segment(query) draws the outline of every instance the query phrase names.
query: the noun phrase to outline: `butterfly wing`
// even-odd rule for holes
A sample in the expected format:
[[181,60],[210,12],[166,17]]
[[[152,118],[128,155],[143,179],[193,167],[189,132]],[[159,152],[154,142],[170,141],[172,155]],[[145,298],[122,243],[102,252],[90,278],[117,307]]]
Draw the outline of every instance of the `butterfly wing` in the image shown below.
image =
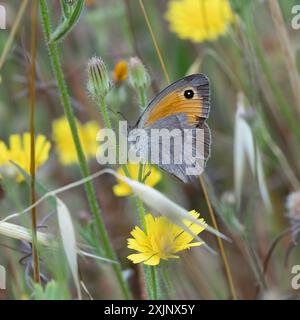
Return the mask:
[[197,126],[200,121],[208,118],[210,107],[210,92],[209,79],[203,74],[194,74],[185,77],[171,84],[157,95],[149,104],[140,118],[137,125],[138,127],[143,128],[151,127],[157,120],[165,118],[174,114],[183,113],[187,114],[188,124]]
[[150,163],[155,164],[165,171],[175,176],[185,183],[193,181],[194,178],[202,174],[203,172],[210,154],[210,143],[211,139],[210,134],[210,130],[207,124],[203,123],[200,128],[187,125],[187,119],[186,114],[180,113],[158,120],[148,131],[149,142],[147,153],[149,155]]
[[[205,122],[209,114],[210,104],[210,97],[209,80],[204,74],[194,74],[186,77],[175,82],[162,91],[157,97],[152,100],[138,121],[137,127],[145,129],[149,132],[148,135],[150,137],[152,129],[167,129],[166,133],[173,132],[171,144],[165,143],[162,139],[151,145],[152,136],[150,140],[148,152],[149,155],[156,154],[156,161],[150,163],[155,163],[161,168],[185,182],[191,181],[195,176],[199,176],[203,171],[210,153],[210,130],[208,126]],[[179,144],[183,145],[185,150],[192,150],[189,155],[184,154],[183,148],[180,155],[177,151]],[[165,162],[163,157],[168,153],[172,162]],[[184,137],[184,132],[189,132],[189,139],[182,138],[181,141],[179,136]],[[175,161],[176,156],[183,161]]]

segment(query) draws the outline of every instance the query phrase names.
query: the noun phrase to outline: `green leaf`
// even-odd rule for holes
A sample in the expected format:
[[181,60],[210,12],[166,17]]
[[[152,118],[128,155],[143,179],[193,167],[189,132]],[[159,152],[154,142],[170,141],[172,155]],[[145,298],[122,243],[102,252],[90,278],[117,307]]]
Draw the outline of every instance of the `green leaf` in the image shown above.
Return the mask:
[[76,242],[75,229],[72,220],[71,215],[66,205],[57,197],[57,211],[59,228],[62,240],[63,246],[72,275],[77,291],[78,297],[81,301],[80,279],[79,281],[78,267],[77,254],[78,250]]
[[72,9],[70,13],[68,8],[72,5],[64,3],[62,6],[64,15],[63,20],[59,26],[53,31],[50,37],[49,43],[57,42],[61,40],[69,33],[70,33],[75,26],[79,20],[79,19],[84,7],[84,0],[78,0],[74,6],[72,6]]
[[257,146],[256,148],[256,158],[257,176],[259,189],[262,199],[269,214],[273,212],[272,204],[270,198],[269,192],[268,190],[264,172],[263,167],[261,153],[259,148]]
[[63,14],[63,19],[65,18],[67,19],[70,15],[72,11],[72,5],[65,0],[60,0],[62,10]]
[[243,186],[243,179],[245,168],[245,163],[246,159],[248,159],[252,173],[255,174],[255,155],[254,140],[252,131],[245,118],[246,111],[244,103],[244,98],[242,94],[239,94],[238,98],[236,116],[235,114],[234,153],[234,178],[235,192],[238,210],[240,208],[241,202],[241,198]]
[[64,291],[58,283],[54,281],[48,282],[45,288],[44,288],[39,284],[35,284],[34,287],[34,292],[35,300],[64,300],[69,297],[67,297],[62,294]]

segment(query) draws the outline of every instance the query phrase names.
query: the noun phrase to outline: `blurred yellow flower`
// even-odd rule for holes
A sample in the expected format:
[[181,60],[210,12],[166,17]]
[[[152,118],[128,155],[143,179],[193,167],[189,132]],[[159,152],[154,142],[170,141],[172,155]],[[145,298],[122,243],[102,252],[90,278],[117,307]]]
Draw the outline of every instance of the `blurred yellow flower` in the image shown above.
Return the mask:
[[[204,244],[204,242],[192,242],[194,238],[193,236],[179,227],[163,216],[155,217],[150,214],[145,215],[146,231],[141,230],[140,228],[136,226],[131,233],[133,238],[128,239],[128,248],[138,251],[139,253],[129,255],[127,258],[134,263],[143,263],[147,265],[158,265],[161,259],[180,258],[176,253],[186,249]],[[196,235],[202,232],[205,228],[196,224],[183,220],[183,222],[192,233]],[[190,211],[190,213],[193,217],[197,218],[201,215],[194,210]],[[201,223],[205,223],[204,219],[200,219]]]
[[86,3],[87,7],[91,7],[95,5],[96,1],[97,0],[86,0]]
[[[0,163],[1,173],[10,176],[14,176],[18,182],[22,182],[25,178],[23,176],[11,162],[15,163],[27,173],[30,174],[30,134],[31,133],[27,132],[22,135],[18,134],[14,134],[10,135],[9,140],[9,147],[2,141],[0,141]],[[42,135],[37,135],[35,143],[35,162],[36,170],[47,161],[51,145],[49,141],[47,141],[46,137]]]
[[115,65],[113,78],[115,82],[125,81],[127,77],[128,71],[127,66],[127,62],[125,60],[121,60]]
[[177,34],[179,38],[191,40],[195,42],[202,42],[206,40],[214,40],[219,36],[225,34],[229,26],[235,19],[235,17],[228,0],[171,0],[168,5],[168,9],[165,16],[170,24],[170,29]]
[[[60,160],[63,165],[69,165],[78,162],[77,155],[75,146],[69,126],[67,119],[65,117],[61,117],[61,118],[54,120],[52,124],[52,133],[58,155]],[[84,152],[87,159],[90,159],[96,156],[97,149],[99,146],[96,139],[97,134],[100,128],[96,122],[92,121],[82,124],[77,120],[77,127],[80,141]]]
[[[118,184],[117,184],[113,187],[113,191],[116,196],[126,196],[131,194],[132,192],[130,187],[123,181],[119,179],[118,180]],[[151,166],[151,173],[147,177],[144,183],[148,186],[153,187],[161,180],[161,175],[160,171],[155,168],[156,167]],[[131,179],[136,180],[138,180],[139,170],[139,164],[137,163],[129,163],[127,166]],[[144,168],[144,175],[146,175],[150,172],[149,170],[149,166],[147,163]],[[117,174],[125,176],[125,174],[122,167],[121,167],[117,170]]]

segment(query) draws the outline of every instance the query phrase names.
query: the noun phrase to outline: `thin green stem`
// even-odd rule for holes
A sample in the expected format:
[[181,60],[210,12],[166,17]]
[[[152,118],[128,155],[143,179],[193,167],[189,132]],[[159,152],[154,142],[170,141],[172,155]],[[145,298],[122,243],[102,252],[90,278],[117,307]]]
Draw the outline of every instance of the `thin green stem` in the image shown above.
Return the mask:
[[158,299],[157,290],[157,283],[155,267],[151,266],[149,267],[150,269],[151,278],[152,284],[151,282],[152,286],[152,298],[153,300],[157,300]]
[[100,110],[102,114],[104,123],[106,128],[112,129],[111,121],[110,118],[108,110],[106,103],[105,97],[103,95],[100,99],[100,103],[99,104]]
[[[49,43],[51,32],[51,26],[46,0],[40,0],[41,13],[41,17],[44,30],[45,40],[48,46],[49,56],[60,93],[61,102],[67,119],[69,124],[77,154],[80,168],[83,177],[89,177],[89,169],[87,163],[80,141],[76,124],[76,119],[74,115],[67,89],[66,83],[63,75],[56,43],[54,42]],[[91,212],[92,212],[106,254],[109,259],[116,260],[116,256],[113,250],[108,237],[103,221],[93,185],[91,181],[87,181],[85,184],[85,188]],[[114,264],[113,267],[118,283],[125,298],[129,300],[131,296],[127,284],[123,278],[121,268],[119,264]]]
[[136,204],[139,216],[143,227],[146,232],[145,214],[146,214],[144,206],[142,200],[140,198],[136,197],[135,200],[136,198]]
[[[146,232],[145,214],[146,214],[144,206],[142,200],[140,198],[136,197],[136,204],[138,211],[139,216],[143,227]],[[141,182],[142,180],[144,168],[143,164],[140,164],[139,167],[138,177],[138,181]]]
[[[156,300],[157,298],[157,280],[155,271],[155,267],[145,266],[144,268],[146,283],[147,291],[150,298]],[[145,220],[145,214],[146,214],[144,206],[142,201],[140,198],[136,198],[136,203],[141,222],[144,228],[145,232],[147,232]],[[146,95],[145,88],[142,87],[137,90],[137,95],[139,100],[139,104],[142,111],[146,108],[147,99]],[[141,163],[139,166],[138,179],[140,183],[143,179],[144,165]]]
[[138,93],[137,91],[139,100],[140,107],[142,110],[143,112],[146,106],[147,100],[145,92],[145,89],[143,88],[139,88]]
[[162,277],[164,285],[165,285],[167,293],[168,293],[168,299],[174,299],[175,295],[175,292],[173,284],[170,278],[170,272],[168,262],[167,260],[160,265],[161,278]]
[[138,176],[138,181],[141,181],[139,182],[143,181],[144,166],[142,163],[139,167]]

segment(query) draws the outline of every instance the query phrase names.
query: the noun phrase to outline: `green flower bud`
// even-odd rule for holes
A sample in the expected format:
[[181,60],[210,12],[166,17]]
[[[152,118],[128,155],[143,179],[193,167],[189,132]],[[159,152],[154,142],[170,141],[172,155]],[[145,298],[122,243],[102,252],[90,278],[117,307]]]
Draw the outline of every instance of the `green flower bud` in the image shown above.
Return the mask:
[[132,87],[137,90],[142,89],[147,89],[150,85],[150,77],[147,71],[142,63],[139,58],[135,57],[134,57],[130,59],[128,69],[128,76],[129,82]]
[[111,81],[110,81],[106,67],[102,59],[98,57],[94,57],[89,60],[88,65],[88,77],[87,88],[91,95],[93,99],[97,100],[102,97],[102,98],[106,96],[108,93],[111,87]]

